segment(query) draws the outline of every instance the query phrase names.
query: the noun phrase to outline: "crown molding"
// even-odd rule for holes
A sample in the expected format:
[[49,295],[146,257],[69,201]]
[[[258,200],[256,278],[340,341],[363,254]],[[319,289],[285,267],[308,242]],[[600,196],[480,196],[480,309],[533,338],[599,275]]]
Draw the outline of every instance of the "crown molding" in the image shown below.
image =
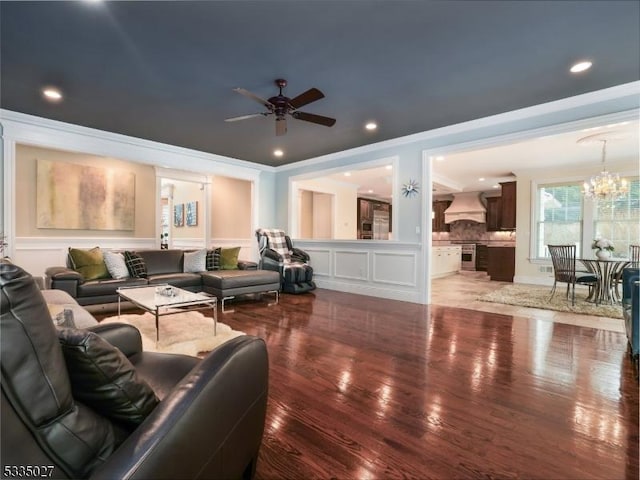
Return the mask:
[[443,137],[501,125],[518,121],[530,119],[573,109],[628,97],[637,97],[636,104],[640,101],[640,81],[636,81],[625,84],[528,107],[439,128],[427,131],[370,144],[285,165],[275,167],[278,173],[286,171],[324,163],[339,159],[405,145],[432,140]]
[[112,157],[169,168],[184,169],[185,159],[189,161],[189,170],[212,173],[212,165],[216,174],[234,177],[238,176],[237,169],[243,169],[245,175],[249,172],[253,172],[253,177],[263,171],[272,173],[276,171],[274,167],[224,156],[171,145],[91,128],[4,109],[0,109],[0,120],[3,138],[9,138],[18,143]]

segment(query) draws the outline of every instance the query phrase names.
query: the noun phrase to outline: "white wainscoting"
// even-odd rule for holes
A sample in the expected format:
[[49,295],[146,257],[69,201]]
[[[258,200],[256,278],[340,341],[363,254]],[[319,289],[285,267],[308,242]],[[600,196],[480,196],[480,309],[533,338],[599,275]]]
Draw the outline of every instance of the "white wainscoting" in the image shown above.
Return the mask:
[[294,245],[308,253],[311,258],[310,264],[314,269],[314,279],[318,287],[328,289],[417,303],[421,303],[421,289],[426,288],[422,273],[424,269],[420,245],[416,244],[386,241],[347,241],[343,240],[329,241],[293,240]]
[[311,261],[314,272],[314,277],[321,276],[331,276],[332,272],[331,265],[331,249],[326,249],[308,248],[304,250],[310,255],[312,259]]
[[413,252],[373,252],[373,281],[377,283],[382,283],[407,286],[412,287],[417,287],[417,255]]
[[[106,238],[84,237],[17,237],[15,243],[12,258],[13,262],[23,268],[34,276],[44,276],[46,269],[52,266],[65,266],[69,247],[75,248],[88,249],[98,246],[106,250],[138,250],[159,248],[159,241],[154,238],[140,238],[120,237]],[[212,245],[224,247],[241,247],[239,259],[249,261],[258,262],[257,243],[254,239],[213,239]],[[204,241],[200,239],[174,239],[171,248],[188,250],[201,248],[205,248]]]
[[369,251],[345,250],[334,250],[333,254],[334,262],[334,277],[339,279],[360,280],[368,280],[369,276]]
[[156,248],[156,238],[134,238],[124,237],[120,238],[66,237],[17,237],[14,245],[12,261],[23,268],[34,276],[43,276],[47,268],[53,266],[65,266],[69,247],[86,249],[98,246],[104,249],[123,250],[128,249],[133,250],[151,248]]
[[206,248],[205,242],[205,238],[173,238],[171,242],[171,248],[176,249],[189,250]]

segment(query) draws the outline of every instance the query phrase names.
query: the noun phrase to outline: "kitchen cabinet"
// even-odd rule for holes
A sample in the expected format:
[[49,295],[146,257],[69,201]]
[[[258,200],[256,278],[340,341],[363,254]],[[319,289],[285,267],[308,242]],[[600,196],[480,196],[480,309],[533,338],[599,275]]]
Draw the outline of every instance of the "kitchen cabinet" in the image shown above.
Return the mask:
[[501,183],[502,189],[501,197],[487,197],[486,214],[486,221],[487,231],[492,231],[515,230],[516,226],[516,181]]
[[487,245],[476,244],[476,271],[487,271],[488,267],[488,249]]
[[363,239],[374,239],[374,211],[382,213],[384,216],[388,216],[388,220],[387,224],[388,232],[392,232],[392,205],[386,202],[362,198],[358,198],[357,201],[358,238]]
[[501,197],[487,197],[486,200],[487,201],[486,208],[486,223],[487,231],[501,231],[502,218],[501,216],[502,212],[501,205],[502,201]]
[[439,201],[433,201],[432,206],[433,215],[432,222],[432,232],[450,232],[450,225],[445,223],[445,217],[444,213],[446,209],[450,206],[452,202],[445,200]]
[[516,181],[506,182],[501,183],[502,188],[501,205],[501,229],[506,230],[516,230]]
[[461,270],[461,246],[432,246],[431,265],[431,277],[434,278],[441,277],[456,273]]
[[515,247],[495,246],[488,246],[488,273],[491,280],[509,282],[513,282],[513,279],[515,271]]
[[358,201],[358,206],[357,213],[359,226],[363,222],[371,222],[372,220],[373,211],[370,200],[359,198]]

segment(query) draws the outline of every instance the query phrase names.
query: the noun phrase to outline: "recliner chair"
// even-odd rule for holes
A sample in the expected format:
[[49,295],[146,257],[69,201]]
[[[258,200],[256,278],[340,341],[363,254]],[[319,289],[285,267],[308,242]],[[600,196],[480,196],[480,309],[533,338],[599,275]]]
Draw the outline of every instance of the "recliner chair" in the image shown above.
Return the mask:
[[[98,325],[92,328],[102,339],[97,359],[104,359],[103,351],[116,355],[133,366],[137,376],[153,389],[159,401],[137,425],[127,427],[105,416],[74,397],[75,388],[86,389],[87,381],[78,382],[78,377],[72,377],[59,340],[60,331],[56,330],[44,299],[33,278],[19,267],[0,258],[1,423],[0,428],[0,472],[16,477],[128,479],[223,478],[249,478],[253,476],[264,428],[268,387],[268,358],[264,341],[256,337],[242,336],[229,341],[214,350],[202,360],[184,355],[143,352],[139,330],[129,325],[120,324]],[[84,329],[70,332],[87,334]]]
[[279,271],[281,278],[281,287],[282,291],[295,294],[308,292],[316,288],[313,278],[313,268],[308,264],[310,257],[307,253],[300,249],[293,247],[290,237],[285,234],[283,230],[273,229],[258,229],[256,232],[261,260],[261,269]]

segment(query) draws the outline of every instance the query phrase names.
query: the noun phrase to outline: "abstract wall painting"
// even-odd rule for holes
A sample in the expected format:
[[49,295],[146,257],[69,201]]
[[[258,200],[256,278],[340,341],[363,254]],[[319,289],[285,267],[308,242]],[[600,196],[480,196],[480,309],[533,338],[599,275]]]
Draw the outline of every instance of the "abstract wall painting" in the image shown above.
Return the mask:
[[183,227],[184,225],[184,204],[178,204],[174,205],[174,227]]
[[117,169],[112,169],[62,162],[37,159],[36,182],[37,187],[36,204],[36,228],[51,229],[104,230],[134,231],[135,227],[135,174]]
[[198,211],[197,206],[198,208],[198,202],[196,201],[186,203],[186,226],[197,226]]

